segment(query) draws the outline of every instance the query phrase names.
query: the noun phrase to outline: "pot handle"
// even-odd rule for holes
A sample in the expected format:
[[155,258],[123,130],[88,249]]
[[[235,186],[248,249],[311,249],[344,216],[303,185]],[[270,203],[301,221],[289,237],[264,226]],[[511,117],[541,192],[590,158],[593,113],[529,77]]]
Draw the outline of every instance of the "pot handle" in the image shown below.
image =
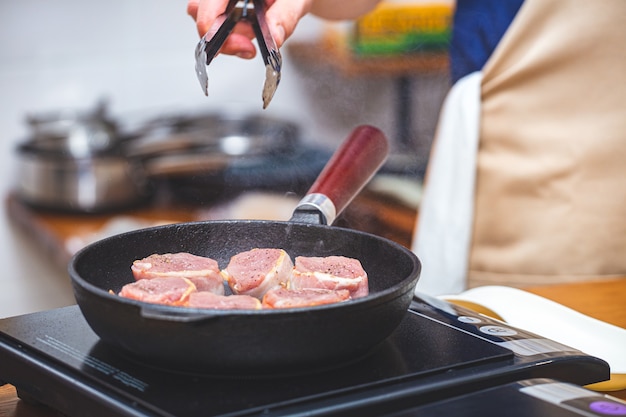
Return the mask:
[[348,137],[335,152],[305,196],[299,203],[290,221],[323,224],[332,224],[336,218],[369,181],[383,164],[388,156],[389,146],[387,138],[382,131],[375,127],[368,125],[362,125],[355,128]]
[[140,316],[147,319],[165,321],[187,323],[193,323],[211,320],[216,318],[219,316],[205,313],[193,313],[185,309],[181,309],[165,310],[153,307],[154,306],[140,306]]

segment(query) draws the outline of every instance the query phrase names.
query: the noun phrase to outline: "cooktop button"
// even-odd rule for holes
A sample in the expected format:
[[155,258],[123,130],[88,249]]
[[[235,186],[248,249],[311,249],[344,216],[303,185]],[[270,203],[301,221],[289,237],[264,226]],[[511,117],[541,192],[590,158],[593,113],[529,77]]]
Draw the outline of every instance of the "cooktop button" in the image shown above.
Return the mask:
[[474,324],[479,323],[482,321],[480,318],[468,316],[460,316],[457,318],[459,322],[468,323]]
[[479,330],[483,333],[493,336],[513,336],[517,334],[515,330],[508,328],[499,326],[490,325],[486,326],[482,326]]
[[626,416],[626,405],[620,404],[615,402],[607,401],[594,401],[589,404],[589,408],[593,411],[600,414],[614,416]]

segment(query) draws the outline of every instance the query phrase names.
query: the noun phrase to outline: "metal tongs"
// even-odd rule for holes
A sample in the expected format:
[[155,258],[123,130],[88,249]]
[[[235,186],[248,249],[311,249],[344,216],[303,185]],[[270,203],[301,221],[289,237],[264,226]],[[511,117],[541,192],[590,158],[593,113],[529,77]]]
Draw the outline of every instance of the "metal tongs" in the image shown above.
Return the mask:
[[209,65],[220,49],[223,44],[238,22],[244,20],[249,22],[253,27],[261,54],[265,64],[266,74],[262,95],[264,109],[268,106],[275,92],[280,81],[281,75],[282,58],[268,27],[265,16],[266,8],[265,0],[230,0],[224,12],[215,21],[210,29],[201,39],[196,48],[196,73],[204,92],[208,97],[208,78],[205,66]]

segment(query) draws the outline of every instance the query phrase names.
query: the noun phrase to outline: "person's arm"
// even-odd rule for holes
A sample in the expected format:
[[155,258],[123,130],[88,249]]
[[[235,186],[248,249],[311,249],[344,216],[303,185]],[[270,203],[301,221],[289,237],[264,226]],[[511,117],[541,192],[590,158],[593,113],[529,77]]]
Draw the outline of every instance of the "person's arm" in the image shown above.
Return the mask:
[[[282,46],[286,39],[292,35],[298,23],[306,14],[310,13],[323,19],[334,20],[354,19],[373,9],[380,0],[348,0],[344,1],[330,0],[267,0],[268,8],[266,15],[270,30],[278,47]],[[203,36],[209,29],[214,21],[224,10],[229,0],[188,0],[187,12],[195,20],[199,35]],[[228,38],[219,53],[229,54],[249,59],[256,55],[256,49],[252,41],[254,34],[249,24],[237,24],[233,32]]]
[[373,10],[381,0],[346,0],[342,1],[334,0],[313,0],[310,13],[321,18],[329,20],[351,20],[360,17]]

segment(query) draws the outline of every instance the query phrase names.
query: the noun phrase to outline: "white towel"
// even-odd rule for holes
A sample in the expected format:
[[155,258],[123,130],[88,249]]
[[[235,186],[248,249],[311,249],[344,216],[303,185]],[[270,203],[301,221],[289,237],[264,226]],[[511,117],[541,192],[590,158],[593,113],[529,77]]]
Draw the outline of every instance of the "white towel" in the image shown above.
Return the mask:
[[466,287],[469,252],[471,240],[477,153],[479,140],[480,116],[480,99],[482,72],[475,72],[459,80],[450,90],[443,105],[437,129],[437,135],[433,143],[422,201],[420,205],[417,227],[414,234],[413,249],[422,263],[422,272],[416,290],[430,295],[455,294],[463,291]]

